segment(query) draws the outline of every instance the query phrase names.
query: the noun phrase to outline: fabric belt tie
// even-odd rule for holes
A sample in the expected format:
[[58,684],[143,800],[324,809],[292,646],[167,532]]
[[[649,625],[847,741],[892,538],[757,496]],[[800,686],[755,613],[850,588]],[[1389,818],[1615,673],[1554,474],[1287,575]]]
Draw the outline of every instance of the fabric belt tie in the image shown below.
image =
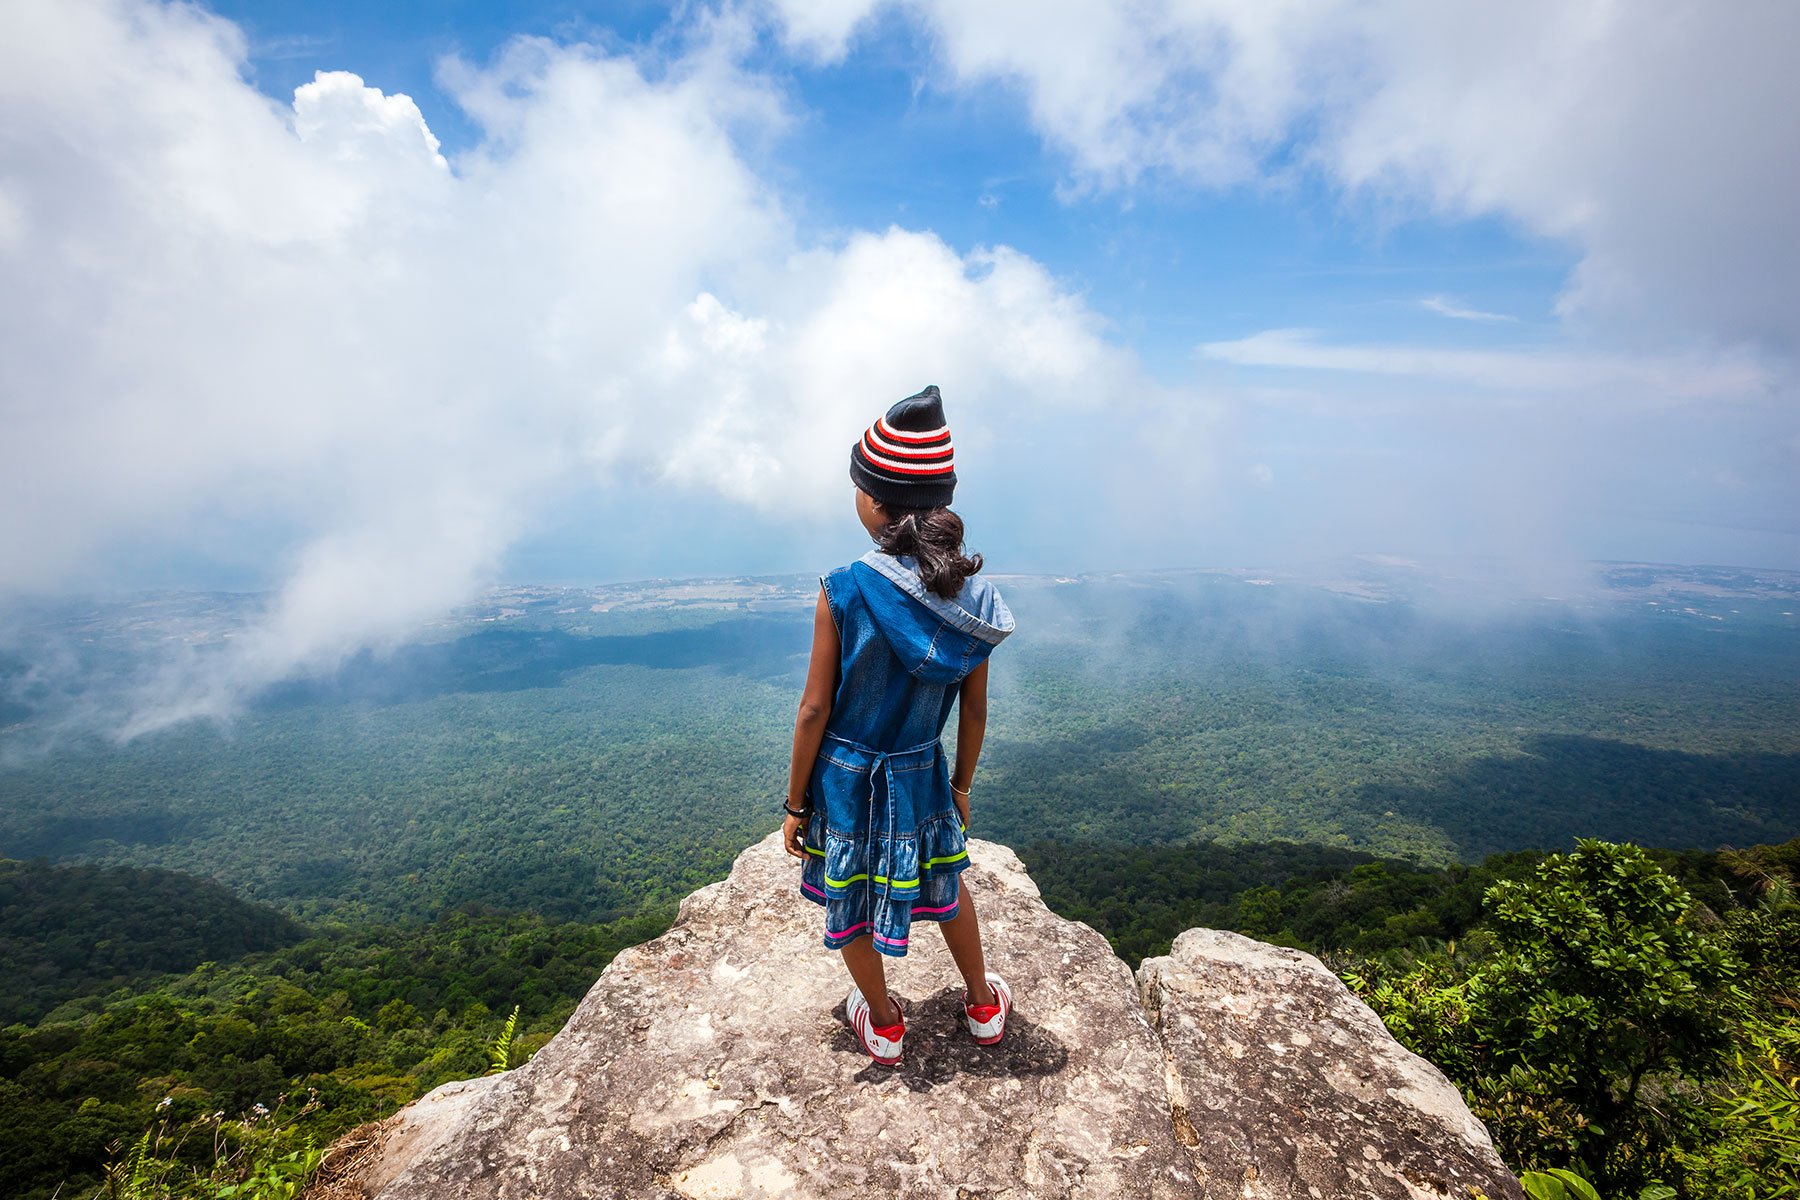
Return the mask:
[[[877,860],[883,856],[877,854],[877,828],[884,830],[880,845],[890,851],[885,857],[890,860],[887,869],[891,871],[891,834],[894,818],[894,799],[896,788],[893,760],[906,758],[927,751],[936,751],[941,748],[938,739],[904,749],[889,751],[877,750],[827,732],[824,737],[869,757],[869,791],[866,814],[869,837],[866,848],[868,861],[862,865],[863,873],[868,875],[872,891],[878,886],[881,900],[892,902],[892,874],[878,874],[875,868]],[[875,824],[878,773],[886,781],[887,803],[886,823],[879,827]]]
[[[887,819],[883,829],[891,830],[894,816],[893,798],[896,784],[889,754],[885,752],[878,752],[870,765],[868,810],[869,848],[870,865],[866,868],[871,877],[871,884],[879,880],[880,896],[885,901],[891,901],[892,881],[892,854],[877,855],[875,813],[877,768],[885,776],[887,787]],[[874,869],[875,862],[884,856],[887,860],[887,873],[878,875]]]

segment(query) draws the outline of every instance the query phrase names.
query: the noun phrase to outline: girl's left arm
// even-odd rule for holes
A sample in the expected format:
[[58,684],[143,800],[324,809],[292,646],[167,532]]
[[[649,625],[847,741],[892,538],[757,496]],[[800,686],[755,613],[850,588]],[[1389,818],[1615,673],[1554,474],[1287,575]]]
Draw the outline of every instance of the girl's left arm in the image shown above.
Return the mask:
[[[796,719],[786,800],[787,807],[796,810],[806,807],[806,791],[830,714],[835,690],[840,650],[839,636],[822,587],[815,608],[814,634],[807,677]],[[804,819],[789,815],[784,818],[782,842],[788,854],[804,859]]]

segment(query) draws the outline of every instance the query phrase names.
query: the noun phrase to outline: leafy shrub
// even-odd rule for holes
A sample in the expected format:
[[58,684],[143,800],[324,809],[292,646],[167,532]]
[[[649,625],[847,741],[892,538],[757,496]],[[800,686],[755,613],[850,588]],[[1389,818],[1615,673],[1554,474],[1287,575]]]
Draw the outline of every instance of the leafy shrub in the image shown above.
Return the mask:
[[1527,1171],[1520,1176],[1520,1182],[1529,1200],[1600,1200],[1600,1196],[1589,1182],[1574,1173],[1559,1167],[1540,1172]]
[[1574,1169],[1608,1195],[1633,1193],[1666,1175],[1682,1128],[1683,1096],[1729,1063],[1736,980],[1744,968],[1722,931],[1699,926],[1690,894],[1637,847],[1583,839],[1573,853],[1546,858],[1530,881],[1499,881],[1486,894],[1493,949],[1467,971],[1428,961],[1393,979],[1350,978],[1403,1043],[1432,1060],[1458,1081],[1476,1114],[1486,1121],[1508,1162],[1537,1170]]
[[[282,1095],[272,1110],[258,1103],[233,1122],[220,1111],[180,1124],[168,1115],[173,1099],[158,1104],[159,1120],[127,1149],[116,1144],[102,1184],[90,1200],[297,1200],[324,1156],[312,1134],[303,1131],[301,1122],[320,1108],[315,1094],[294,1103]],[[210,1141],[210,1153],[196,1161],[183,1150],[195,1136]]]

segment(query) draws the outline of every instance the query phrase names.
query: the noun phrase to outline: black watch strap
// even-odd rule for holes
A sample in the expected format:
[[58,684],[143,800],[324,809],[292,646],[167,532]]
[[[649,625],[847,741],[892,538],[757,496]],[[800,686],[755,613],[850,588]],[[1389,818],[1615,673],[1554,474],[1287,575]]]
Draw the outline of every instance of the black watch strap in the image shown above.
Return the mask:
[[784,799],[782,807],[785,813],[790,816],[798,818],[805,818],[810,816],[811,810],[810,808],[798,810],[789,807]]

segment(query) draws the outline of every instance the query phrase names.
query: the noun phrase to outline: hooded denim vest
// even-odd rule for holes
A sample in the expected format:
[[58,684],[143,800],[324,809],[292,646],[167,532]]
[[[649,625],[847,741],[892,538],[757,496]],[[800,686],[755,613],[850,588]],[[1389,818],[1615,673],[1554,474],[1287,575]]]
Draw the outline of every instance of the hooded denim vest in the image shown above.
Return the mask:
[[940,739],[961,683],[1014,628],[1014,620],[996,588],[984,578],[970,577],[954,601],[927,591],[912,559],[874,552],[823,577],[821,582],[841,646],[832,710],[807,791],[813,814],[808,824],[801,893],[826,909],[825,945],[835,950],[868,933],[876,949],[892,956],[905,955],[912,920],[949,920],[957,914],[958,874],[968,865],[964,834],[950,792],[948,771]]

